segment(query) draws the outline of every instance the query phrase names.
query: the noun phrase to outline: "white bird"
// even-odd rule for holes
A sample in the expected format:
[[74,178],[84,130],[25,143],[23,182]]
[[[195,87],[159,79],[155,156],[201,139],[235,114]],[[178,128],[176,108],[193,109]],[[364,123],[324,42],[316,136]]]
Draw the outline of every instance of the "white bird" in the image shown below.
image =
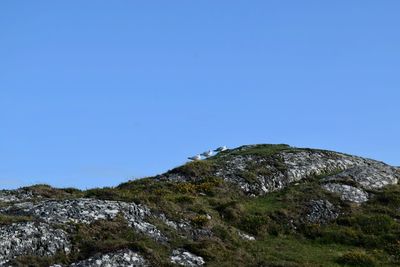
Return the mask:
[[227,147],[225,146],[221,146],[223,147],[220,147],[214,150],[216,152],[220,152],[228,150],[227,149]]
[[195,155],[197,156],[188,157],[188,159],[195,161],[200,160],[202,159],[201,155]]
[[212,150],[208,150],[208,151],[202,153],[201,156],[203,156],[207,158],[213,155],[213,151]]

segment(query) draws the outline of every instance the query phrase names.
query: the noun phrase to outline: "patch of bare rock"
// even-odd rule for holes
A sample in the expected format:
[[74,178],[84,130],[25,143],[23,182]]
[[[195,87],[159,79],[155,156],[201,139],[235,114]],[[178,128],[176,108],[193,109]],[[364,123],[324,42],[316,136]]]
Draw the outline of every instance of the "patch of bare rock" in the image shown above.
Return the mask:
[[18,202],[25,201],[29,200],[33,198],[33,193],[30,191],[22,189],[18,189],[16,190],[0,190],[0,202],[6,202],[4,203],[14,202]]
[[27,223],[16,223],[6,226],[1,227],[0,232],[0,266],[2,266],[10,260],[18,256],[26,255],[45,256],[52,256],[59,252],[69,253],[71,249],[71,244],[69,239],[67,233],[60,229],[56,229],[45,223],[25,222]]
[[[149,266],[147,261],[139,254],[128,249],[119,251],[105,254],[100,254],[85,260],[75,263],[70,264],[68,267],[112,267],[116,266],[121,267],[142,267]],[[49,267],[67,267],[68,266],[62,265],[57,264]]]
[[[220,177],[239,186],[245,192],[251,195],[263,195],[269,192],[280,190],[295,182],[297,182],[313,176],[328,176],[322,180],[324,189],[339,194],[342,199],[353,202],[360,203],[364,202],[368,200],[368,194],[366,190],[383,188],[385,186],[398,183],[400,179],[400,173],[399,169],[378,161],[364,158],[330,151],[306,149],[294,149],[289,151],[281,151],[271,156],[265,157],[253,155],[239,155],[231,157],[226,157],[223,166],[220,166],[215,175]],[[250,180],[242,174],[247,172],[251,172],[257,176]]]
[[133,203],[80,198],[71,200],[46,200],[36,204],[29,202],[19,203],[0,209],[0,213],[14,215],[20,215],[31,216],[49,223],[57,224],[76,223],[84,223],[89,224],[99,219],[110,220],[114,218],[119,214],[122,214],[129,224],[138,231],[143,233],[159,241],[165,241],[166,239],[158,229],[153,225],[145,220],[152,215],[147,207]]
[[171,256],[171,262],[178,265],[192,267],[201,266],[205,264],[205,262],[202,257],[196,255],[190,252],[186,251],[182,249],[176,249],[178,250],[174,250]]
[[319,224],[323,224],[331,221],[336,219],[339,215],[339,213],[338,208],[333,205],[332,203],[327,200],[319,199],[321,200],[315,200],[311,201],[308,208],[308,212],[305,217],[305,221],[309,223]]

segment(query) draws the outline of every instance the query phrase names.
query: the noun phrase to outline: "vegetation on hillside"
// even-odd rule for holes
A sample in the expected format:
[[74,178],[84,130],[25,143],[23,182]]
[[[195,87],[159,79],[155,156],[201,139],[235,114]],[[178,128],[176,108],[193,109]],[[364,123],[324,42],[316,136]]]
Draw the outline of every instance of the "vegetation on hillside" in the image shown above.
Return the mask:
[[[131,201],[144,204],[157,213],[164,213],[170,220],[190,222],[193,227],[209,231],[212,235],[199,237],[194,239],[185,237],[156,219],[152,222],[167,235],[169,241],[161,244],[133,231],[121,216],[111,221],[98,221],[90,225],[75,225],[72,231],[75,250],[69,256],[60,254],[53,258],[19,257],[13,262],[21,267],[28,263],[39,266],[46,266],[50,263],[69,263],[86,258],[100,251],[105,252],[125,248],[131,248],[140,252],[156,266],[169,266],[168,256],[173,248],[182,247],[204,258],[210,266],[400,266],[400,185],[395,185],[371,192],[374,196],[370,201],[360,206],[350,204],[341,200],[338,196],[323,190],[320,185],[320,177],[312,177],[282,190],[258,197],[249,197],[232,185],[212,175],[215,164],[220,164],[224,158],[234,155],[272,155],[278,151],[293,149],[285,145],[273,146],[265,145],[244,150],[227,151],[210,160],[192,162],[170,171],[195,178],[184,182],[163,181],[147,178],[128,182],[114,188],[100,188],[83,191],[72,189],[56,189],[43,185],[32,188],[37,194],[53,198],[69,198],[84,197],[108,200]],[[325,199],[340,207],[341,216],[329,224],[314,224],[306,222],[304,218],[311,200]],[[10,223],[22,219],[2,216],[0,223]],[[240,237],[240,232],[255,236],[255,242]]]

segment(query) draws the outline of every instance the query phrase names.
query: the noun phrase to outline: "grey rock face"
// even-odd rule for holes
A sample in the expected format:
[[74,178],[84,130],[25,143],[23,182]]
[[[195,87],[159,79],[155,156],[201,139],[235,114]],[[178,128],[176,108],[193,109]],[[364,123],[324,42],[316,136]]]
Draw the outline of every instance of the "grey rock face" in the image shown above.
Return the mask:
[[338,210],[332,203],[327,200],[315,200],[311,202],[309,206],[309,210],[305,217],[305,220],[310,223],[321,224],[323,224],[331,221],[336,219],[339,215]]
[[325,181],[346,182],[351,181],[356,183],[365,189],[377,189],[392,184],[397,184],[399,179],[398,175],[395,168],[379,162],[374,162],[370,165],[365,165],[357,166],[353,167],[333,176],[326,178]]
[[[237,156],[225,162],[225,166],[217,171],[215,175],[224,178],[225,181],[231,182],[237,185],[245,192],[250,194],[261,195],[272,191],[279,190],[287,186],[289,182],[286,178],[284,173],[280,171],[277,167],[273,165],[267,159],[255,157],[250,155],[244,156]],[[248,171],[252,172],[252,166],[262,166],[268,174],[268,175],[259,174],[250,181],[241,175]]]
[[166,214],[161,214],[157,217],[160,219],[167,225],[175,230],[186,231],[191,231],[192,229],[192,227],[188,221],[182,220],[180,222],[176,222],[168,219],[165,215]]
[[189,252],[182,249],[176,249],[178,250],[174,250],[171,256],[171,262],[182,266],[190,266],[194,267],[197,266],[201,266],[205,264],[205,262],[202,257],[198,256],[195,255]]
[[343,184],[330,183],[328,184],[323,185],[323,188],[331,192],[339,194],[341,196],[342,200],[350,201],[351,202],[360,203],[368,201],[368,193],[367,193],[361,189],[351,186]]
[[[183,219],[178,222],[169,220],[165,215],[166,214],[161,214],[157,216],[161,221],[178,232],[181,236],[188,237],[194,240],[198,240],[204,238],[208,238],[214,235],[211,230],[209,229],[200,229],[195,227],[188,221]],[[208,218],[211,219],[211,217]]]
[[67,235],[62,229],[55,229],[45,223],[38,223],[28,222],[26,223],[17,223],[0,228],[0,265],[4,264],[8,261],[18,256],[26,255],[47,256],[55,255],[58,251],[62,251],[66,253],[70,253],[71,245]]
[[[95,256],[85,260],[69,265],[69,267],[112,267],[116,266],[121,267],[138,267],[149,266],[146,260],[140,255],[128,249],[123,250],[111,253],[104,254]],[[62,265],[53,265],[49,267],[62,267]]]
[[[239,185],[241,189],[248,193],[257,195],[261,195],[284,188],[291,183],[299,181],[313,175],[319,175],[345,169],[361,162],[362,158],[353,157],[341,154],[326,151],[306,150],[295,150],[293,151],[283,151],[278,153],[271,159],[248,155],[244,156],[237,156],[232,159],[228,159],[224,167],[218,171],[217,175],[222,177],[226,180]],[[255,182],[249,182],[248,179],[240,176],[243,171],[253,171],[253,166],[263,167],[263,173],[256,176]],[[275,164],[280,161],[279,165]]]
[[[317,150],[305,150],[299,149],[297,150],[279,152],[270,158],[257,157],[252,155],[236,156],[226,159],[225,165],[218,170],[216,175],[221,177],[230,182],[237,184],[241,189],[247,193],[257,195],[261,195],[284,188],[291,183],[299,181],[308,177],[332,173],[340,173],[332,177],[332,179],[347,177],[358,183],[365,188],[378,188],[399,182],[400,176],[397,169],[381,162],[363,158],[334,152]],[[243,172],[249,171],[254,173],[254,165],[264,170],[250,181],[242,176]],[[275,164],[280,161],[280,164]]]
[[114,201],[110,201],[91,199],[75,199],[73,200],[48,200],[40,202],[37,204],[29,203],[29,202],[12,205],[6,208],[0,209],[0,213],[3,213],[15,215],[29,215],[40,219],[48,223],[65,224],[70,222],[79,223],[84,223],[88,224],[100,219],[109,220],[115,218],[120,212],[125,218],[129,224],[137,230],[157,240],[163,241],[166,239],[156,227],[145,221],[147,217],[151,216],[151,212],[147,207],[133,203],[129,203]]
[[[307,178],[313,176],[336,174],[322,179],[324,189],[341,194],[342,199],[359,203],[368,200],[368,195],[364,190],[373,189],[377,189],[392,184],[397,184],[400,179],[400,173],[399,169],[378,161],[329,151],[304,149],[293,149],[279,152],[273,155],[264,157],[263,156],[247,155],[224,156],[224,164],[218,168],[214,175],[223,178],[224,180],[235,184],[245,192],[250,195],[263,195],[269,192],[280,190],[286,187],[290,184]],[[175,181],[180,181],[191,180],[187,177],[184,177],[178,173],[173,173],[165,178]],[[251,145],[240,149],[241,152],[252,147]],[[355,186],[348,186],[349,183]]]
[[[324,178],[322,181],[326,183],[323,187],[329,191],[334,192],[339,194],[343,200],[345,200],[357,203],[361,203],[367,201],[369,197],[368,193],[364,190],[378,189],[388,185],[399,183],[400,176],[397,168],[376,161],[364,159],[362,163],[356,166],[347,169],[335,175]],[[350,183],[355,186],[346,185]]]
[[0,202],[18,202],[23,201],[30,200],[33,196],[32,192],[23,190],[21,189],[17,189],[19,190],[0,190]]

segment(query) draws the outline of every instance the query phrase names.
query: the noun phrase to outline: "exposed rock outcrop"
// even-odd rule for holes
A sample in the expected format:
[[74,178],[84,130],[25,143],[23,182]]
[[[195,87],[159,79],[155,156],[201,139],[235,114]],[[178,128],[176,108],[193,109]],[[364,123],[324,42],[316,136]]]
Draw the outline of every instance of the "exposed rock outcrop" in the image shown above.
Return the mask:
[[385,186],[399,183],[400,176],[397,169],[380,162],[373,161],[371,160],[345,170],[337,174],[324,178],[322,182],[327,183],[322,187],[331,192],[338,193],[343,200],[359,203],[365,202],[369,199],[369,195],[365,190],[378,189]]
[[115,218],[120,212],[131,226],[137,230],[157,240],[163,241],[167,240],[155,226],[146,221],[146,218],[151,216],[150,210],[145,206],[132,203],[91,199],[75,199],[71,200],[46,200],[36,204],[29,202],[19,203],[0,209],[0,213],[15,215],[26,215],[35,217],[49,223],[59,224],[74,223],[84,223],[88,224],[100,219],[109,220]]
[[[378,188],[391,184],[399,183],[400,175],[398,169],[381,162],[364,158],[330,151],[307,149],[287,148],[268,155],[246,153],[246,151],[254,148],[254,146],[244,146],[237,149],[232,150],[220,156],[216,162],[213,158],[209,158],[211,162],[215,163],[216,169],[212,175],[219,177],[238,186],[245,192],[251,195],[263,195],[269,192],[276,191],[285,188],[290,184],[314,176],[331,175],[329,179],[325,179],[326,182],[333,180],[340,184],[339,180],[350,179],[365,189]],[[172,181],[190,181],[194,177],[190,177],[175,171],[173,171],[161,176],[160,180],[164,179]]]
[[0,202],[18,202],[25,201],[29,200],[33,198],[33,193],[30,191],[25,190],[21,189],[16,189],[18,190],[0,190]]
[[[85,260],[75,263],[68,265],[68,267],[110,267],[116,266],[121,267],[142,267],[149,266],[146,260],[139,254],[128,249],[119,251],[111,253],[100,254]],[[57,264],[49,267],[67,267],[67,266]]]
[[59,252],[70,253],[71,245],[67,233],[60,229],[56,229],[45,223],[25,222],[27,223],[15,223],[11,225],[0,227],[0,265],[2,265],[8,261],[18,256],[26,255],[45,256],[52,256]]
[[367,201],[368,199],[368,193],[367,193],[361,189],[349,185],[333,183],[330,183],[328,184],[323,185],[323,188],[331,192],[339,194],[343,200],[357,203],[361,203]]
[[364,189],[378,189],[391,184],[397,184],[400,176],[396,172],[395,168],[379,162],[375,162],[370,165],[358,165],[348,169],[335,175],[325,178],[324,181],[329,182],[329,181],[338,182],[353,182]]
[[[266,157],[249,155],[241,155],[231,157],[227,156],[223,166],[218,169],[215,176],[219,176],[230,182],[237,184],[244,192],[252,194],[261,195],[284,188],[290,184],[307,178],[311,176],[315,176],[333,173],[339,173],[331,177],[334,179],[348,177],[365,188],[380,188],[386,185],[398,183],[400,177],[395,168],[381,162],[377,161],[330,151],[294,149],[293,150],[283,151]],[[247,171],[258,174],[250,180],[245,176]]]
[[305,217],[305,220],[310,223],[319,224],[323,224],[331,221],[336,219],[339,215],[338,208],[333,205],[332,203],[327,200],[323,200],[322,199],[318,200],[315,200],[311,201],[308,208],[308,212]]
[[178,250],[174,250],[171,256],[171,262],[179,265],[184,266],[192,267],[201,266],[205,264],[205,262],[202,257],[194,255],[194,254],[189,252],[182,249],[176,249]]

